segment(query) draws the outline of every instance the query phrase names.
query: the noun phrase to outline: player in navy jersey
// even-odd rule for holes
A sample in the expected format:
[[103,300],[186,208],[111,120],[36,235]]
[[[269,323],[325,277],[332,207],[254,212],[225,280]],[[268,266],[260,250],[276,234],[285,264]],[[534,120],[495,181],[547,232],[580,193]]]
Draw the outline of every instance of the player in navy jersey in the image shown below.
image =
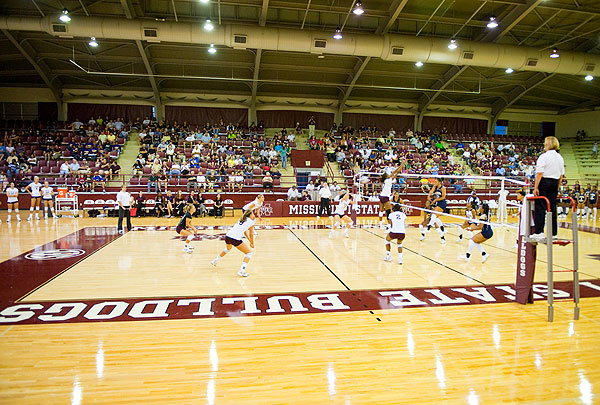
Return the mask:
[[588,213],[590,214],[590,219],[594,219],[592,220],[596,222],[597,216],[598,192],[597,187],[595,184],[591,189],[588,195],[587,205],[588,209]]
[[[447,204],[446,201],[446,187],[442,185],[442,180],[439,178],[435,178],[433,186],[429,193],[429,197],[428,197],[430,209],[434,211],[442,213],[445,212]],[[435,213],[431,213],[430,219],[426,231],[429,231],[433,225],[438,228],[438,232],[440,236],[442,245],[446,243],[445,236],[445,228],[440,218]],[[425,231],[420,226],[421,232],[421,241],[425,239]]]
[[197,232],[196,228],[192,226],[192,217],[196,210],[195,206],[190,203],[185,205],[183,211],[183,215],[179,223],[176,228],[176,232],[181,235],[185,237],[185,244],[183,250],[186,253],[192,253],[194,248],[189,243],[194,237]]
[[[489,256],[480,244],[490,239],[493,235],[493,231],[491,225],[476,221],[476,223],[472,224],[468,229],[472,231],[481,231],[473,236],[469,241],[467,253],[463,257],[466,261],[470,260],[472,248],[475,247],[482,253],[482,263],[486,262]],[[483,203],[479,211],[479,220],[489,222],[489,207],[487,203]]]
[[577,214],[578,218],[582,218],[580,217],[585,214],[587,197],[584,191],[575,191],[575,197],[577,205]]

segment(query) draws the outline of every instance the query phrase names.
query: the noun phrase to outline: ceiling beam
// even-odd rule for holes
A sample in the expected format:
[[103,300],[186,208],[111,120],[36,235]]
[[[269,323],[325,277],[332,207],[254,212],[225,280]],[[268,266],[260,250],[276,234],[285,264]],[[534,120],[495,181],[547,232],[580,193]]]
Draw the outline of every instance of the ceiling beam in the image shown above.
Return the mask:
[[261,26],[265,26],[266,22],[268,9],[269,5],[269,0],[263,0],[262,3],[261,12],[260,10],[259,25]]
[[588,110],[593,110],[595,107],[600,106],[600,102],[599,102],[595,100],[589,100],[578,104],[574,106],[572,106],[559,110],[558,114],[561,115],[567,114],[573,111],[581,109]]
[[[150,56],[147,48],[144,48],[140,40],[135,40],[135,43],[146,69],[151,86],[154,94],[154,98],[157,116],[158,119],[162,119],[162,105],[160,91],[157,83],[154,77],[154,73],[150,61]],[[131,0],[120,0],[127,19],[132,19],[136,17],[135,11],[131,2]]]
[[256,49],[255,62],[254,64],[253,79],[251,90],[251,109],[250,113],[249,120],[255,122],[257,121],[256,112],[256,101],[257,97],[258,83],[260,67],[262,53],[262,49],[258,48],[260,49]]
[[340,112],[342,112],[346,102],[348,99],[358,79],[370,61],[372,57],[365,57],[359,59],[354,67],[353,72],[348,78],[346,82],[348,86],[344,92],[343,90],[339,103],[339,108]]
[[50,72],[50,70],[44,62],[38,60],[37,55],[32,47],[27,43],[21,44],[8,30],[2,29],[2,32],[33,67],[38,74],[51,91],[55,99],[58,109],[58,115],[57,119],[61,120],[65,118],[63,115],[62,94],[62,84],[58,78],[52,79]]
[[532,90],[546,81],[555,75],[554,73],[537,72],[528,79],[524,85],[519,85],[512,90],[505,96],[498,98],[492,105],[492,117],[497,118],[504,110],[512,105],[522,97]]
[[526,0],[525,4],[517,6],[499,21],[499,26],[496,30],[491,30],[485,33],[480,40],[484,42],[495,42],[500,38],[509,33],[510,30],[514,27],[544,0]]
[[383,34],[387,32],[393,25],[397,19],[399,15],[406,5],[409,0],[394,0],[390,6],[388,16],[383,19],[380,23],[376,31],[376,34]]

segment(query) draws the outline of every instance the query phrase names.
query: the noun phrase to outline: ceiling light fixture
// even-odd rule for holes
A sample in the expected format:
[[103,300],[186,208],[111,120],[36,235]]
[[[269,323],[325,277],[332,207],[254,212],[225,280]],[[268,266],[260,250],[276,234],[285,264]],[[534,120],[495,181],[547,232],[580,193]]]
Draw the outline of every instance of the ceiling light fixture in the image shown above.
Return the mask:
[[560,56],[558,52],[558,49],[553,47],[552,52],[550,55],[551,58],[559,58]]
[[490,20],[487,24],[487,27],[492,29],[498,27],[498,24],[495,16],[493,15],[491,17],[490,15]]
[[354,14],[357,15],[362,15],[364,12],[364,8],[363,10],[362,3],[359,1],[358,0],[355,4],[353,11]]
[[453,50],[457,48],[456,40],[455,38],[451,38],[450,42],[448,46],[448,50],[449,49]]
[[208,31],[212,31],[214,29],[214,25],[212,23],[210,19],[207,19],[205,23],[203,28]]
[[59,20],[66,23],[71,21],[71,19],[69,15],[68,16],[69,12],[67,9],[63,9],[62,12],[61,17],[60,15]]
[[510,74],[514,72],[515,71],[511,68],[510,67],[506,68],[505,72],[508,74]]
[[92,47],[96,47],[98,46],[98,42],[97,44],[95,37],[91,37],[91,39],[89,43],[87,44]]
[[208,50],[209,53],[213,54],[217,52],[216,47],[215,49],[214,44],[211,44]]
[[417,61],[415,64],[416,67],[422,67],[424,65],[422,61]]
[[588,74],[588,75],[585,76],[585,80],[587,81],[591,81],[595,78],[593,76]]
[[200,0],[201,3],[206,4],[210,2],[210,0]]
[[333,36],[334,39],[338,40],[343,38],[342,32],[340,27],[337,27]]

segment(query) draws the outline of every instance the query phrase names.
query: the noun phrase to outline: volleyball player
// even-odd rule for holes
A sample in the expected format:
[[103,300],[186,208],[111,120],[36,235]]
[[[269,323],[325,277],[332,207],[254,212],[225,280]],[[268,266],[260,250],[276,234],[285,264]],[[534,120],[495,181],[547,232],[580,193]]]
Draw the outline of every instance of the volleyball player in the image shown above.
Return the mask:
[[191,203],[187,203],[183,209],[183,215],[179,223],[176,228],[176,232],[181,235],[185,237],[185,242],[183,252],[191,254],[194,248],[189,242],[193,240],[194,236],[197,232],[196,228],[192,226],[192,217],[196,210],[195,206]]
[[[251,210],[246,210],[239,221],[235,223],[231,230],[226,234],[225,238],[226,248],[214,259],[210,262],[213,266],[217,266],[218,261],[226,255],[232,248],[234,246],[245,255],[241,267],[237,274],[241,277],[247,277],[250,275],[245,271],[252,255],[251,248],[254,249],[254,236],[251,230],[255,223],[256,217],[255,213]],[[250,243],[250,248],[242,241],[244,234]]]
[[[446,187],[444,187],[440,178],[435,178],[433,186],[429,192],[430,209],[436,212],[431,213],[431,217],[427,226],[427,232],[431,229],[432,225],[436,227],[440,236],[442,245],[446,243],[445,236],[445,229],[443,223],[436,213],[437,212],[443,213],[445,210],[447,205],[446,198]],[[425,232],[422,231],[420,240],[425,240]]]
[[51,213],[53,218],[56,219],[57,217],[54,212],[53,205],[53,188],[49,186],[49,182],[45,180],[44,185],[41,189],[42,199],[43,203],[44,219],[48,219],[48,210]]
[[[262,218],[260,214],[260,208],[263,206],[264,202],[264,196],[263,194],[259,194],[252,202],[246,204],[242,207],[243,212],[250,211],[248,210],[253,211],[255,216],[256,216],[259,221],[263,219]],[[256,231],[254,230],[254,226],[253,224],[250,230],[252,231],[253,235],[256,235]]]
[[[493,235],[493,231],[490,225],[479,222],[471,225],[468,229],[472,231],[480,231],[469,240],[467,252],[465,256],[461,257],[467,261],[470,261],[471,253],[474,246],[482,253],[482,264],[489,259],[489,255],[483,248],[482,243],[490,239]],[[479,213],[479,220],[484,221],[489,221],[489,207],[487,203],[483,203],[480,208]]]
[[348,225],[350,225],[354,222],[352,220],[346,213],[348,206],[355,203],[354,197],[346,190],[345,190],[343,195],[340,199],[336,208],[334,212],[334,223],[331,230],[329,234],[329,238],[333,238],[335,228],[340,225],[340,228],[344,229],[344,237],[349,238],[348,229]]
[[587,197],[585,193],[586,192],[579,190],[581,191],[575,192],[577,204],[577,214],[578,218],[580,218],[585,215],[586,211],[586,207]]
[[6,190],[7,199],[7,203],[8,213],[7,222],[11,222],[11,213],[13,209],[16,214],[17,221],[20,222],[21,218],[19,212],[19,203],[18,198],[19,194],[19,190],[15,187],[14,182],[11,182]]
[[390,175],[385,170],[382,176],[382,188],[381,192],[379,196],[379,214],[380,226],[384,226],[384,222],[383,218],[384,212],[386,215],[386,220],[391,212],[392,206],[390,200],[392,194],[392,190],[393,184],[397,175],[401,172],[402,168],[400,167],[394,169]]
[[384,257],[384,261],[392,261],[391,254],[391,244],[392,240],[396,240],[398,252],[398,263],[403,265],[403,254],[402,243],[405,238],[405,223],[407,218],[406,214],[402,212],[402,208],[400,204],[395,204],[392,212],[387,216],[391,224],[390,232],[386,236],[386,240],[385,244],[386,250],[386,254]]
[[469,227],[473,224],[473,220],[477,215],[478,207],[475,202],[476,201],[472,200],[467,202],[465,214],[467,219],[459,227],[459,235],[456,242],[462,241],[463,237],[463,231]]
[[39,213],[41,196],[41,192],[40,192],[42,185],[39,181],[39,177],[35,175],[33,182],[26,187],[26,191],[30,193],[31,198],[30,209],[30,213],[26,221],[31,221],[33,217],[33,213],[35,208],[35,219],[39,221]]
[[597,187],[598,186],[594,185],[589,193],[587,202],[588,210],[591,210],[590,214],[590,218],[593,212],[593,221],[596,221],[597,217],[597,213],[598,193]]

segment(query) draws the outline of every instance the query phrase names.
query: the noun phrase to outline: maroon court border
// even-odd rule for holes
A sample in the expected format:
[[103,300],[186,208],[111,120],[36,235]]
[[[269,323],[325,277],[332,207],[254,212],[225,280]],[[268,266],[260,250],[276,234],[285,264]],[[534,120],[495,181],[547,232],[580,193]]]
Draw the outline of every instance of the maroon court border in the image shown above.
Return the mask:
[[[21,301],[29,294],[118,238],[115,227],[88,227],[0,263],[0,324],[34,324],[131,321],[178,319],[199,319],[228,317],[385,310],[422,307],[506,303],[515,302],[515,292],[512,284],[418,288],[406,288],[371,290],[345,290],[329,292],[314,292],[210,296],[132,298],[115,299],[54,301]],[[581,298],[600,297],[600,279],[581,281]],[[572,282],[555,282],[554,299],[572,299]],[[547,295],[546,284],[534,284],[534,300],[545,300]],[[219,230],[225,227],[201,227],[205,229]],[[284,229],[279,226],[271,226],[266,229]],[[171,227],[151,227],[157,230]],[[139,231],[149,227],[138,227]]]

